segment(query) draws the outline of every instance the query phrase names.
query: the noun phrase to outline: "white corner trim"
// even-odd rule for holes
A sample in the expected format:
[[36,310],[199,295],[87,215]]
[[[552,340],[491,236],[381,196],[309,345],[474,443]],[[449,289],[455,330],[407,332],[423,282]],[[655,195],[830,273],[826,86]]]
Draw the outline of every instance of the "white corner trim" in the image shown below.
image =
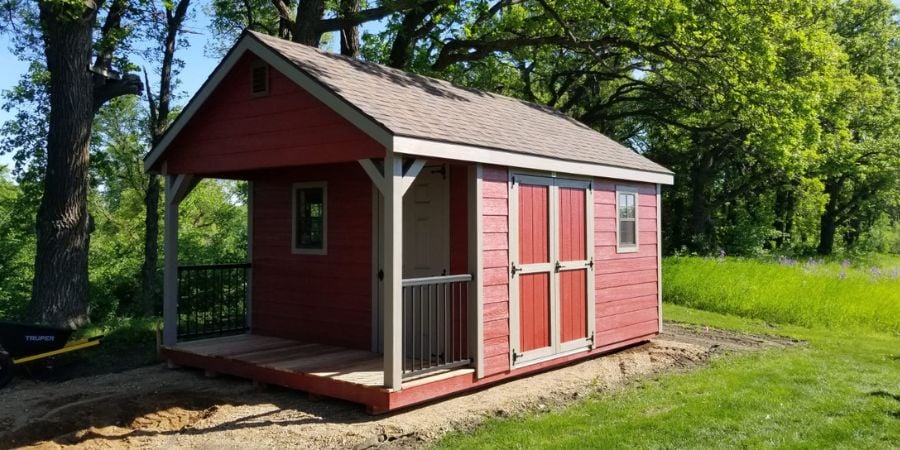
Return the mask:
[[670,185],[674,183],[674,176],[669,174],[630,169],[591,163],[570,161],[549,157],[525,154],[474,146],[401,136],[395,136],[393,140],[393,150],[397,153],[419,156],[466,161],[489,164],[567,174],[584,175],[630,181]]
[[663,296],[662,291],[663,287],[662,272],[662,234],[661,197],[661,184],[656,184],[656,214],[657,236],[657,268],[658,312],[659,316],[658,321],[658,330],[661,334],[663,330],[662,299]]
[[[328,214],[329,206],[327,182],[323,181],[317,181],[313,182],[292,183],[291,192],[291,227],[291,249],[293,254],[298,255],[317,255],[322,256],[327,255],[328,243]],[[297,241],[297,190],[307,188],[321,188],[323,193],[323,236],[321,249],[300,248],[296,247]]]
[[469,315],[469,323],[474,323],[475,327],[470,327],[470,340],[475,343],[470,346],[470,354],[474,355],[476,379],[484,378],[484,316],[483,312],[484,294],[483,226],[483,167],[480,163],[469,167],[469,200],[468,204],[469,224],[469,266],[473,274],[474,303],[475,307]]
[[358,110],[348,102],[306,74],[299,68],[261,42],[250,33],[244,35],[230,51],[171,125],[159,143],[151,149],[144,161],[145,172],[150,170],[173,141],[246,52],[250,51],[270,66],[284,75],[324,104],[386,148],[392,145],[393,135],[382,126]]
[[[616,236],[616,247],[617,253],[635,253],[639,251],[640,241],[639,236],[640,232],[639,225],[639,205],[640,197],[639,188],[631,186],[616,185],[615,196],[615,205],[616,228],[615,232]],[[624,193],[627,194],[633,194],[635,203],[635,216],[634,220],[635,228],[635,244],[624,246],[621,244],[620,233],[620,203],[619,205],[620,195]]]

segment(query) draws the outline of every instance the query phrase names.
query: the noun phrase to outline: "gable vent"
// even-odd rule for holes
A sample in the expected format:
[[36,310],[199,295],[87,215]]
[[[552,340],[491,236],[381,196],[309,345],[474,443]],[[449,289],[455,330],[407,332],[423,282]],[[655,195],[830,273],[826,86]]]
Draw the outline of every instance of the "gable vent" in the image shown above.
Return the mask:
[[267,94],[269,89],[268,70],[268,64],[260,63],[253,66],[251,70],[251,90],[253,95],[263,95]]

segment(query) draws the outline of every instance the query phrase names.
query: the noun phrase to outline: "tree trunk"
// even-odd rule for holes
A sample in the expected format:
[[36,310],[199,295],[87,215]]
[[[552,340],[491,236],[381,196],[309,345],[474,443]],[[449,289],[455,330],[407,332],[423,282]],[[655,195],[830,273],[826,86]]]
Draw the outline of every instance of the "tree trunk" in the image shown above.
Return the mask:
[[292,36],[294,42],[316,47],[320,44],[322,33],[319,29],[319,25],[325,10],[325,0],[300,0],[297,7],[296,19]]
[[59,11],[54,8],[55,3],[40,2],[39,6],[47,66],[50,73],[49,91],[50,107],[47,144],[47,160],[43,194],[37,215],[37,243],[32,298],[29,308],[29,318],[34,321],[62,327],[76,328],[88,322],[88,212],[87,208],[89,152],[94,106],[93,78],[88,69],[91,62],[92,51],[93,13],[77,18],[67,18],[68,11]]
[[439,5],[438,1],[430,0],[407,12],[402,19],[399,29],[394,39],[389,56],[388,65],[395,68],[406,69],[409,64],[412,54],[414,46],[421,34],[419,27],[428,15],[432,13]]
[[158,175],[150,173],[145,199],[145,226],[144,259],[141,270],[142,288],[142,308],[144,315],[156,315],[156,301],[158,297],[158,267],[159,247],[158,243],[159,235],[159,216],[160,182]]
[[[359,51],[359,35],[358,26],[349,26],[341,29],[340,33],[341,55],[349,56],[354,58],[358,57]],[[360,8],[360,0],[341,0],[340,7],[340,12],[343,17],[350,17],[359,12]]]
[[712,249],[711,234],[712,223],[708,187],[712,162],[710,158],[704,155],[700,160],[696,162],[691,175],[691,198],[689,228],[689,244],[691,249],[698,252],[708,252]]
[[829,179],[825,183],[825,191],[830,196],[824,212],[820,219],[820,231],[819,244],[816,252],[821,255],[832,255],[835,235],[837,227],[839,196],[841,189],[841,183],[835,180]]

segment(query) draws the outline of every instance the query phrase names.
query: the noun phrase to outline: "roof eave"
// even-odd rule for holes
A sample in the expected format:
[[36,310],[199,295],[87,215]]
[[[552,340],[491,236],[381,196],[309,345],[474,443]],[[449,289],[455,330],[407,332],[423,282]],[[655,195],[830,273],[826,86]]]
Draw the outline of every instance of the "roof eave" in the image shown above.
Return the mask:
[[635,168],[620,167],[604,164],[590,162],[566,160],[560,158],[513,152],[505,150],[434,140],[411,136],[394,136],[392,149],[395,153],[408,155],[466,161],[503,166],[579,175],[588,175],[602,178],[667,185],[674,185],[674,174],[670,172],[658,172]]

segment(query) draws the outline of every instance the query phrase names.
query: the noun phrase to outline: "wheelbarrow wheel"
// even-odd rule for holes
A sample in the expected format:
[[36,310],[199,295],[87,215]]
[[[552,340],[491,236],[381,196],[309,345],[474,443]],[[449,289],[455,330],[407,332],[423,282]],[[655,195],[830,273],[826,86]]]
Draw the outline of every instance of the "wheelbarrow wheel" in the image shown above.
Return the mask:
[[12,380],[14,373],[13,361],[7,352],[0,348],[0,388],[2,388],[8,384]]

